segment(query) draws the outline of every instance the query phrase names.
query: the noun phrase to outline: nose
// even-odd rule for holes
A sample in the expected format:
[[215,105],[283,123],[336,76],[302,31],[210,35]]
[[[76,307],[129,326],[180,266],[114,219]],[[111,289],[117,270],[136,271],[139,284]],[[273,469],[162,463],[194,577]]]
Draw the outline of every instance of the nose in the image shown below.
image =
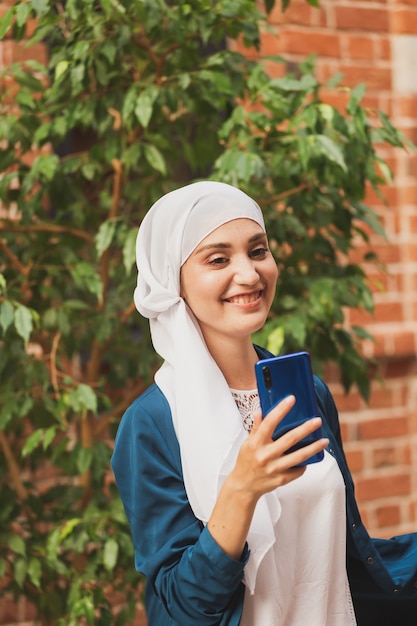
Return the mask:
[[256,263],[251,259],[245,256],[237,261],[236,265],[234,278],[237,284],[248,285],[252,286],[257,284],[259,280],[259,274],[256,267]]

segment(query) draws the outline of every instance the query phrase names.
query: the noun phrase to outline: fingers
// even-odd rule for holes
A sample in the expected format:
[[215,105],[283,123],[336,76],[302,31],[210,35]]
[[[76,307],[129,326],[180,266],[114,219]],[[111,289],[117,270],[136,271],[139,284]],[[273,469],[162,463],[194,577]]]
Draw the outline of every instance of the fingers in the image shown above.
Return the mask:
[[322,424],[321,418],[317,417],[310,419],[291,429],[274,441],[272,441],[272,436],[277,426],[285,416],[295,403],[295,397],[291,395],[284,399],[275,407],[271,410],[263,420],[257,415],[254,421],[254,427],[253,432],[259,433],[255,436],[261,439],[263,444],[269,443],[274,445],[269,452],[276,458],[282,457],[283,464],[287,468],[291,468],[304,462],[311,457],[325,449],[329,443],[328,438],[321,438],[311,443],[289,453],[287,451],[292,449],[301,441],[319,429]]
[[265,417],[262,421],[262,432],[271,439],[272,435],[277,425],[285,416],[295,403],[295,398],[293,395],[289,395],[276,405]]
[[307,445],[303,445],[297,449],[289,453],[288,450],[292,450],[297,444],[320,428],[323,420],[319,417],[315,417],[288,431],[274,442],[277,454],[284,454],[288,463],[292,466],[301,464],[311,457],[325,449],[329,445],[329,441],[326,437],[315,440]]
[[[326,438],[321,438],[309,444],[301,447],[289,453],[286,450],[291,449],[294,444],[287,445],[286,441],[280,441],[280,443],[285,449],[284,455],[280,458],[284,459],[290,468],[301,465],[307,461],[308,459],[321,452],[329,445],[329,440]],[[284,439],[285,435],[279,439]],[[299,442],[299,439],[294,442]]]
[[309,458],[322,451],[329,443],[328,439],[321,438],[304,446],[304,440],[298,449],[294,449],[298,444],[321,426],[322,422],[320,416],[310,419],[286,432],[274,441],[272,437],[277,426],[295,403],[295,396],[288,396],[269,412],[263,420],[260,413],[254,414],[254,424],[251,434],[242,445],[232,479],[236,482],[238,492],[244,490],[249,495],[257,498],[263,494],[296,479],[302,475],[306,469],[305,463]]
[[319,417],[315,417],[310,419],[295,427],[289,430],[284,434],[279,437],[280,443],[284,446],[286,450],[291,448],[303,439],[320,428],[322,424],[322,419]]

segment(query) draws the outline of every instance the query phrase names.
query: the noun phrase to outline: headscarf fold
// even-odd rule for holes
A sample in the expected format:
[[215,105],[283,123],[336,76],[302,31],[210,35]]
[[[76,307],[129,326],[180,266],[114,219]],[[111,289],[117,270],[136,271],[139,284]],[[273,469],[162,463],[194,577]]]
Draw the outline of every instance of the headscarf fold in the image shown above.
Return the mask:
[[[230,221],[241,218],[254,220],[265,230],[262,213],[257,203],[241,190],[220,182],[203,181],[191,184],[166,194],[153,205],[143,220],[138,233],[136,249],[138,280],[134,295],[135,305],[139,312],[149,319],[154,349],[165,360],[155,376],[155,380],[167,399],[171,409],[174,428],[179,442],[186,493],[194,513],[204,524],[208,521],[225,478],[234,467],[239,449],[247,435],[242,425],[242,420],[224,377],[208,350],[196,319],[180,295],[180,268],[202,240],[217,228]],[[280,505],[275,492],[260,498],[255,511],[248,537],[251,556],[245,568],[245,582],[250,592],[254,593],[257,571],[264,557],[275,541],[273,527],[280,515]]]

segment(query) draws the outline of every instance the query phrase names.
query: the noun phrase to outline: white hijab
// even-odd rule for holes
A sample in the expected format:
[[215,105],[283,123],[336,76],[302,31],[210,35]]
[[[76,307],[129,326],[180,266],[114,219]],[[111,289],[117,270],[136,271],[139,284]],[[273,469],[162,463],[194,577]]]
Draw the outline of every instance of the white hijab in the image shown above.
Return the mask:
[[[155,203],[146,215],[139,229],[136,251],[139,274],[134,299],[138,311],[150,320],[151,335],[155,350],[165,361],[155,376],[155,380],[169,402],[175,431],[179,442],[186,493],[193,511],[197,518],[207,524],[223,481],[234,466],[239,448],[247,436],[238,410],[222,373],[208,351],[196,320],[180,295],[180,268],[199,243],[219,226],[238,218],[252,219],[265,229],[262,213],[257,203],[242,191],[223,183],[205,181],[191,184],[166,194]],[[275,541],[273,527],[280,515],[280,505],[275,492],[261,498],[256,509],[248,537],[251,556],[245,568],[244,581],[250,593],[254,593],[258,569],[265,556]]]

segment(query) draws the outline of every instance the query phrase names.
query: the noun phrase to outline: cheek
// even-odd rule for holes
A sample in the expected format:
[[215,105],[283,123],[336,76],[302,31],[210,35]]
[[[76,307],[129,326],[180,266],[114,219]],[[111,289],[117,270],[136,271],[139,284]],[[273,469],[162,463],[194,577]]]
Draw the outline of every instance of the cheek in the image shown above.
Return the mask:
[[188,304],[192,309],[192,304],[200,301],[207,292],[208,289],[207,280],[203,272],[197,271],[192,267],[188,266],[184,266],[180,278],[180,295]]
[[192,288],[189,293],[194,300],[205,301],[208,303],[215,297],[219,295],[222,289],[220,279],[213,273],[209,273],[207,274],[201,274],[195,277]]
[[268,289],[270,296],[271,306],[276,292],[277,281],[278,277],[278,269],[275,264],[274,265],[270,270],[268,274],[268,281],[269,289]]
[[268,273],[270,282],[276,285],[276,284],[278,277],[278,270],[277,265],[273,262],[270,267]]
[[217,272],[209,272],[205,273],[201,272],[188,272],[184,275],[184,279],[181,284],[181,289],[180,294],[186,301],[192,310],[202,307],[207,308],[215,301],[220,299],[225,287],[224,282]]

